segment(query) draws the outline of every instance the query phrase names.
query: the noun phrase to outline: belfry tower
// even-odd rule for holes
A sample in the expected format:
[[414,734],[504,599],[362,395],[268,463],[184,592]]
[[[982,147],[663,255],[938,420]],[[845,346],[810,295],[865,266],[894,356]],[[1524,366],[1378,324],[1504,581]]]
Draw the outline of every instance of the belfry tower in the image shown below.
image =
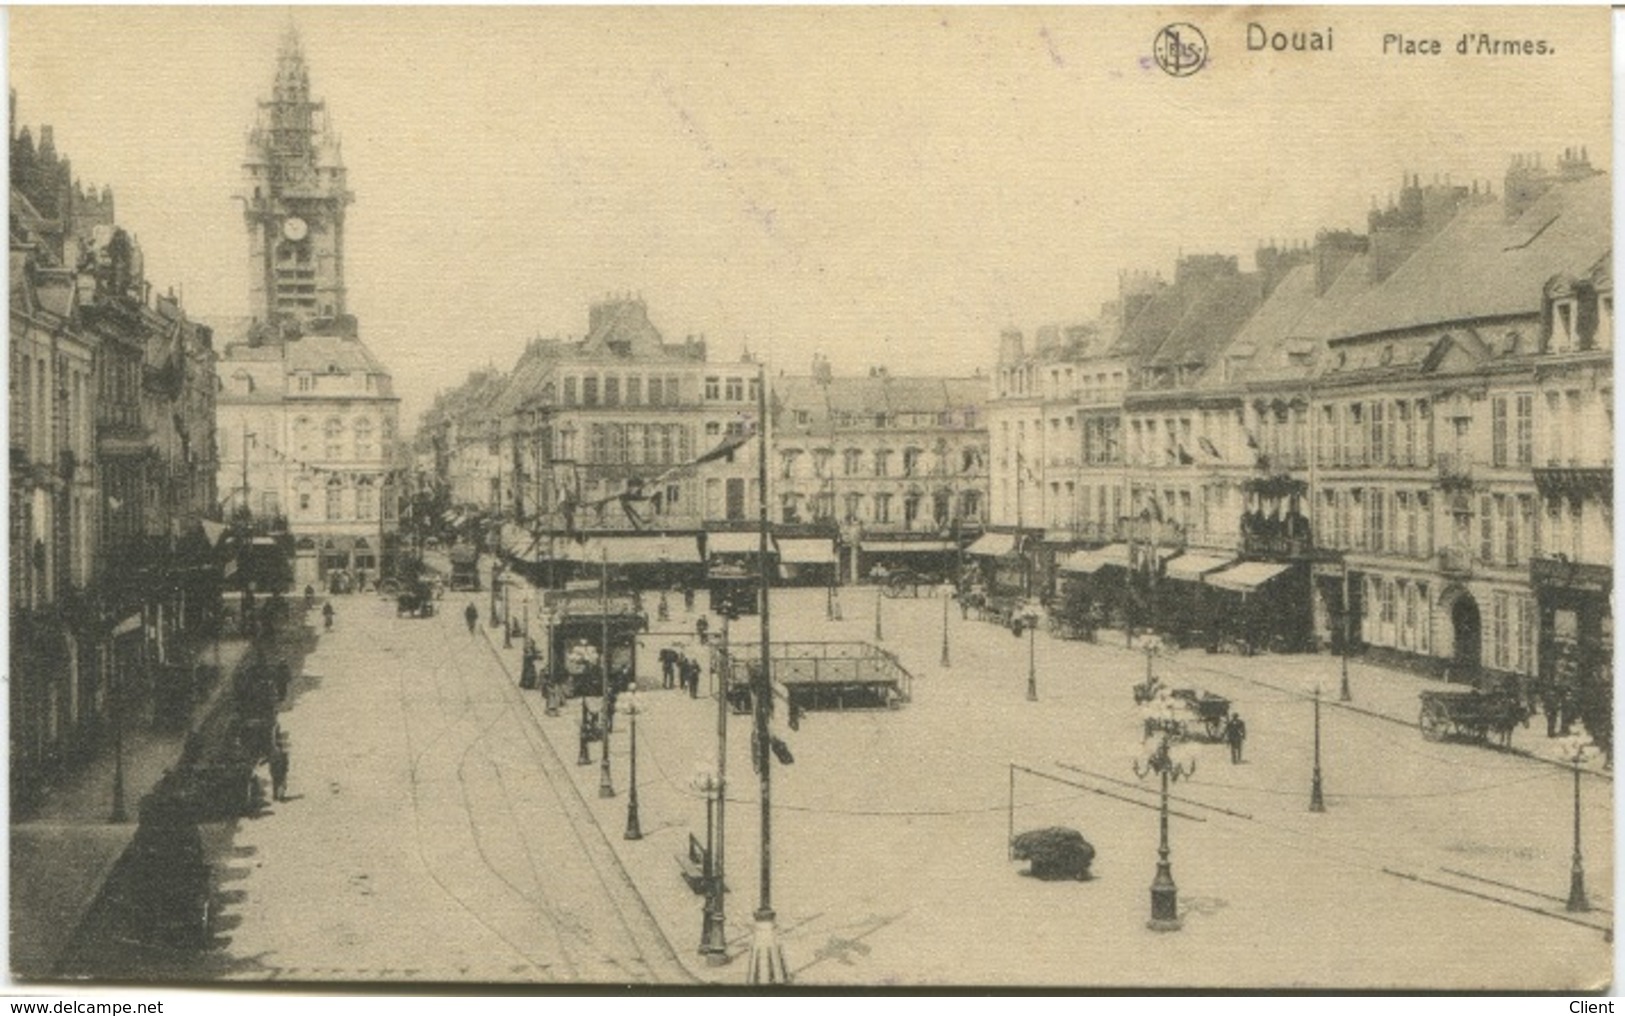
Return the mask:
[[311,99],[309,77],[297,30],[290,24],[280,43],[270,100],[261,100],[255,125],[248,133],[241,194],[249,243],[251,314],[285,334],[355,334],[354,320],[347,313],[344,277],[344,209],[355,197],[349,192],[338,139],[332,132],[322,103]]

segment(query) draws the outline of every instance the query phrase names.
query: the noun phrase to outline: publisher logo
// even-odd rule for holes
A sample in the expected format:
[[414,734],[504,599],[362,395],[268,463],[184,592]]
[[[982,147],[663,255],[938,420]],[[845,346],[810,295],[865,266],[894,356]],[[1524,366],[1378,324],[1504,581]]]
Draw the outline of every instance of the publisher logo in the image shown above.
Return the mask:
[[1194,25],[1187,23],[1173,23],[1162,28],[1155,38],[1153,45],[1153,57],[1158,66],[1171,76],[1180,77],[1191,76],[1204,67],[1208,56],[1208,43],[1203,33]]

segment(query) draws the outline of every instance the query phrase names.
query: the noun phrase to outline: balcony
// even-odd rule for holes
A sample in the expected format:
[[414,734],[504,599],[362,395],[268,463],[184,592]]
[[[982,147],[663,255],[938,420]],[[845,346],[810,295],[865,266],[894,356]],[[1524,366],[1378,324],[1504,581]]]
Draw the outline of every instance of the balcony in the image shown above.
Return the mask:
[[1542,497],[1548,500],[1566,498],[1575,500],[1596,499],[1611,503],[1613,485],[1612,466],[1583,467],[1575,466],[1548,466],[1534,468],[1533,472],[1535,483]]
[[1244,532],[1241,537],[1242,552],[1245,556],[1279,560],[1308,558],[1314,555],[1316,549],[1312,537],[1296,535],[1270,535]]
[[1471,553],[1459,548],[1444,548],[1438,551],[1439,570],[1443,575],[1457,577],[1472,577],[1474,570],[1474,558]]
[[1470,456],[1464,453],[1454,452],[1440,452],[1435,457],[1438,487],[1446,492],[1471,489],[1473,485],[1472,464]]

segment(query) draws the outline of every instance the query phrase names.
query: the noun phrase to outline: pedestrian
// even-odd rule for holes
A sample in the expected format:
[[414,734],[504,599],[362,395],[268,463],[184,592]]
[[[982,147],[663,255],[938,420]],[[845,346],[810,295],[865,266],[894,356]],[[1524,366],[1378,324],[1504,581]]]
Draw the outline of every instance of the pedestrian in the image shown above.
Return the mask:
[[684,659],[686,680],[691,698],[698,698],[698,687],[701,671],[701,666],[697,660]]
[[315,590],[312,584],[307,584],[304,589],[305,604],[307,609],[313,609],[315,601]]
[[682,588],[683,599],[686,612],[692,613],[694,609],[695,599],[695,591],[692,584],[685,583]]
[[471,636],[475,634],[477,627],[479,616],[479,611],[476,605],[472,601],[467,604],[464,614],[466,623]]
[[1557,737],[1558,724],[1559,700],[1554,682],[1549,679],[1540,682],[1540,693],[1541,707],[1546,720],[1548,739]]
[[323,610],[324,624],[325,630],[331,630],[333,626],[335,612],[331,601],[324,603]]
[[287,779],[290,765],[290,760],[287,740],[282,733],[278,731],[269,761],[272,781],[273,799],[280,802],[286,800]]
[[1246,726],[1239,713],[1231,715],[1225,726],[1224,735],[1227,742],[1229,744],[1232,764],[1239,764],[1242,760],[1242,750],[1246,735]]
[[671,647],[667,647],[660,650],[659,657],[662,670],[662,688],[671,690],[675,680],[679,677],[678,668],[679,655],[676,650]]

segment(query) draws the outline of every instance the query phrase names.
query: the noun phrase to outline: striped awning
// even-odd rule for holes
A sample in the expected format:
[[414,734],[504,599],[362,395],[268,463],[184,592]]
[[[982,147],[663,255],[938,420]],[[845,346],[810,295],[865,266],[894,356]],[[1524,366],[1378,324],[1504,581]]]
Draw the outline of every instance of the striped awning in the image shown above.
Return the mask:
[[1001,557],[1014,553],[1016,548],[1016,538],[1014,533],[986,533],[979,538],[966,549],[966,553],[974,556]]
[[[713,532],[706,535],[706,549],[708,555],[725,554],[757,554],[760,549],[760,535],[756,532]],[[775,551],[775,542],[769,535],[768,548],[770,554]]]
[[1216,572],[1205,577],[1203,581],[1218,587],[1246,593],[1254,592],[1262,585],[1289,570],[1292,566],[1288,564],[1265,562],[1244,562],[1228,570]]
[[1060,567],[1061,571],[1076,574],[1092,574],[1104,566],[1111,565],[1124,568],[1129,567],[1129,548],[1127,544],[1111,544],[1094,550],[1076,551],[1066,557]]
[[1166,563],[1165,570],[1166,577],[1194,582],[1199,581],[1207,573],[1217,571],[1235,563],[1235,557],[1191,553],[1186,553]]
[[780,562],[788,564],[832,564],[835,560],[834,541],[824,538],[800,539],[785,538],[777,541],[779,550]]
[[925,541],[866,540],[861,543],[861,549],[867,553],[953,552],[957,550],[957,545],[950,541],[933,540]]

